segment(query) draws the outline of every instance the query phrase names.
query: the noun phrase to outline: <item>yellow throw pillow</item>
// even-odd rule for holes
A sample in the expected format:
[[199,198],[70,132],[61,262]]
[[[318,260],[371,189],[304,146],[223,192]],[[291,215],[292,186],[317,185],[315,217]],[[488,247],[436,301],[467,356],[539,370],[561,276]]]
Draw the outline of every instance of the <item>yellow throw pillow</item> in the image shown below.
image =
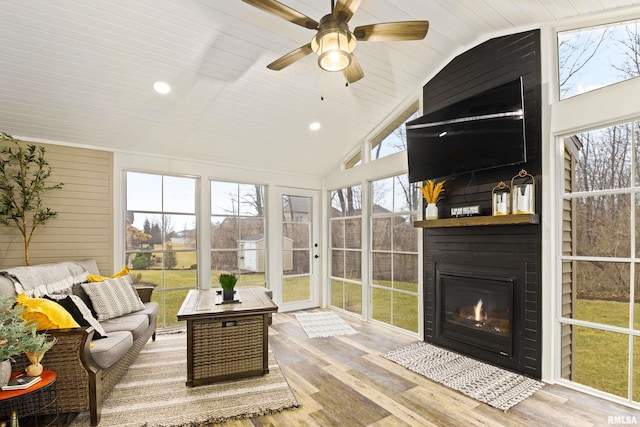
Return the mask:
[[32,298],[28,297],[23,292],[16,298],[16,302],[24,306],[22,314],[22,318],[27,322],[34,322],[38,331],[43,330],[72,328],[79,327],[79,325],[68,312],[59,304],[50,300],[42,298]]
[[108,279],[112,278],[116,278],[124,276],[130,272],[129,268],[128,267],[124,267],[121,271],[109,277],[105,276],[93,275],[89,274],[88,277],[89,282],[101,282]]

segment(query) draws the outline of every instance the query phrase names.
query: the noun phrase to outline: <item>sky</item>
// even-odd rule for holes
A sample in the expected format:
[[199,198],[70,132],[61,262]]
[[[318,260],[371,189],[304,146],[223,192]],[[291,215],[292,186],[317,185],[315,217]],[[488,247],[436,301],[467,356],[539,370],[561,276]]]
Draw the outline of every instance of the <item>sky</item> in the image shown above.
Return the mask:
[[[566,83],[561,99],[587,92],[625,80],[629,78],[616,68],[621,66],[627,59],[624,54],[623,46],[615,40],[625,40],[630,42],[629,33],[636,34],[640,33],[640,20],[635,20],[612,25],[586,28],[558,33],[558,38],[560,45],[559,55],[561,64],[562,58],[572,54],[573,58],[577,57],[577,53],[568,48],[572,46],[578,47],[583,46],[588,40],[597,41],[604,35],[605,39],[594,55],[581,70],[573,75]],[[559,70],[561,82],[568,73],[568,66]],[[576,62],[569,59],[568,64],[573,64]]]

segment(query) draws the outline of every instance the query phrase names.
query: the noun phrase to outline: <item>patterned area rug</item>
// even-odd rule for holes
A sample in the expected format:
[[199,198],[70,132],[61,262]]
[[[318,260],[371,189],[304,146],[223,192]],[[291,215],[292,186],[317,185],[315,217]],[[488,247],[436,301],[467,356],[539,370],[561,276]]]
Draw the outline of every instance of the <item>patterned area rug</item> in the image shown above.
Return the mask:
[[349,335],[358,333],[336,314],[329,312],[304,312],[304,313],[295,313],[296,318],[305,332],[310,338],[323,337],[327,337],[339,335]]
[[382,356],[391,360],[410,370],[496,408],[506,411],[539,390],[544,384],[539,381],[439,348],[426,343],[420,342],[392,351]]
[[[149,341],[134,363],[103,404],[100,426],[135,426],[156,427],[199,426],[208,423],[244,418],[281,411],[299,406],[272,353],[269,353],[269,373],[264,376],[256,377],[197,387],[186,387],[186,333],[174,333],[158,335],[156,342]],[[70,424],[74,427],[89,426],[89,412],[83,412]]]

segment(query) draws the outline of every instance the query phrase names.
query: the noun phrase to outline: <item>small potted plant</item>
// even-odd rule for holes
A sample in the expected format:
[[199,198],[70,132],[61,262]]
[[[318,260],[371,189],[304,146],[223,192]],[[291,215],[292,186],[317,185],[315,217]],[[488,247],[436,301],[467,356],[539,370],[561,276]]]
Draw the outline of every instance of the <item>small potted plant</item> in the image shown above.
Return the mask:
[[25,373],[29,376],[37,376],[41,374],[43,370],[42,364],[40,363],[46,352],[51,349],[56,342],[56,338],[49,339],[47,335],[36,332],[36,328],[34,324],[29,324],[30,331],[23,339],[23,348],[27,359],[32,363],[25,368]]
[[21,307],[15,304],[15,297],[0,297],[0,386],[4,386],[8,383],[12,368],[11,363],[15,356],[22,354],[23,350],[23,344],[22,337],[27,333],[26,324],[22,321],[21,314]]
[[22,318],[23,306],[15,303],[16,297],[0,296],[0,386],[6,385],[9,379],[11,372],[11,362],[14,356],[17,356],[23,353],[29,357],[27,353],[35,350],[43,354],[53,346],[56,340],[55,339],[49,340],[47,334],[36,333],[36,325],[32,323],[26,323]]
[[234,293],[235,293],[234,289],[237,282],[238,278],[235,274],[231,273],[221,273],[219,276],[219,281],[221,286],[223,290],[222,295],[223,293],[223,301],[234,301]]

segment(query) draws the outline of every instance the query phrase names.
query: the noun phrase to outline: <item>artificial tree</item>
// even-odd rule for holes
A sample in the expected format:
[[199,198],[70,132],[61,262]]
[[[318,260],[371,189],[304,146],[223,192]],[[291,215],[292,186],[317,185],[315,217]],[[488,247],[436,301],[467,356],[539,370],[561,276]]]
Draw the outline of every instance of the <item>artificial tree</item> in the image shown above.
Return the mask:
[[10,143],[0,147],[0,224],[17,227],[23,236],[25,265],[30,265],[29,258],[29,245],[35,229],[49,220],[57,217],[58,213],[43,205],[42,196],[48,191],[62,188],[63,183],[47,184],[51,174],[51,168],[45,158],[45,147],[30,144],[25,147],[16,139],[4,132],[0,132],[1,141]]

